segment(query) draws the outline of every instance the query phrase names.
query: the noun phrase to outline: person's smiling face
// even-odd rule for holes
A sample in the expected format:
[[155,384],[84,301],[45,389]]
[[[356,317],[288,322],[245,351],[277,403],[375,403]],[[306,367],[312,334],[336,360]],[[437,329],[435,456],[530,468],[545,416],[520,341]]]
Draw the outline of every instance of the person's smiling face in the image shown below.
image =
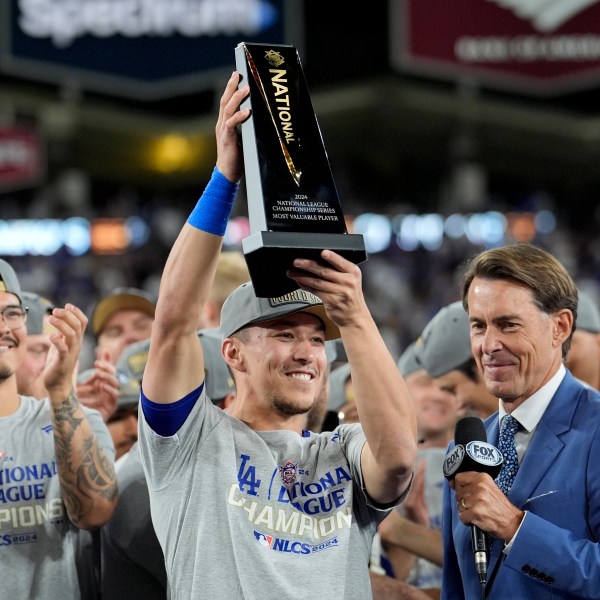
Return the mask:
[[[14,374],[24,359],[26,348],[25,340],[27,336],[27,332],[25,324],[16,328],[12,328],[6,325],[4,319],[0,319],[0,380],[6,379]],[[0,292],[0,311],[14,307],[20,309],[21,307],[19,300],[14,294],[7,292]]]
[[524,284],[511,280],[484,279],[476,277],[471,283],[468,294],[468,306],[472,353],[483,374],[487,389],[495,396],[515,407],[519,405],[546,383],[557,370],[562,360],[562,344],[570,332],[570,320],[563,311],[551,314],[544,313],[535,303],[532,290]]
[[290,415],[306,413],[311,407],[320,389],[324,371],[327,365],[324,342],[324,327],[322,321],[316,316],[306,313],[299,312],[247,328],[243,350],[244,364],[256,396],[264,399],[281,414]]

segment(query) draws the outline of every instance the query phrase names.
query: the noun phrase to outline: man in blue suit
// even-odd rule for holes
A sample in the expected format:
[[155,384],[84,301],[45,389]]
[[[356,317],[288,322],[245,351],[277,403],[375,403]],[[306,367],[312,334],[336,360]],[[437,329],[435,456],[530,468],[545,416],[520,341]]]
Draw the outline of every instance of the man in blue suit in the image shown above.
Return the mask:
[[[564,267],[550,254],[530,244],[516,244],[479,253],[468,265],[464,275],[463,302],[469,316],[472,352],[489,391],[499,398],[499,411],[485,421],[488,442],[499,447],[500,423],[507,413],[515,419],[515,465],[519,467],[513,482],[501,472],[496,483],[487,473],[460,472],[445,491],[443,519],[444,563],[442,598],[450,600],[482,598],[471,542],[471,523],[487,533],[491,542],[485,593],[486,599],[600,598],[600,394],[579,384],[562,364],[568,351],[577,314],[577,288]],[[506,494],[498,486],[506,484]],[[505,463],[512,462],[506,453]]]

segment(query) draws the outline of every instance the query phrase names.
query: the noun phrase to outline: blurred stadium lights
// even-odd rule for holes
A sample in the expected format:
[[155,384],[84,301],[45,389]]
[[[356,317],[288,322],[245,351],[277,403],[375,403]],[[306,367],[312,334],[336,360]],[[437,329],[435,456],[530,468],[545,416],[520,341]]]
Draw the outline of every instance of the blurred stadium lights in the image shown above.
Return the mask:
[[52,256],[63,249],[73,256],[80,256],[91,252],[95,254],[120,254],[142,246],[149,239],[149,227],[143,220],[137,217],[126,219],[99,219],[91,221],[81,217],[75,217],[64,220],[56,219],[34,219],[0,220],[0,256]]
[[[538,212],[509,213],[505,215],[496,211],[468,214],[453,214],[446,217],[437,213],[421,214],[404,214],[391,217],[374,213],[364,213],[348,219],[350,233],[358,233],[364,236],[367,253],[374,254],[384,252],[395,243],[400,249],[409,252],[422,248],[432,252],[440,249],[445,239],[455,239],[466,238],[471,244],[488,248],[502,245],[511,239],[522,241],[531,241],[538,235],[548,235],[556,229],[556,216],[551,211],[542,210]],[[77,217],[64,220],[54,219],[38,219],[0,220],[0,255],[7,256],[37,255],[50,256],[64,248],[70,255],[79,256],[87,253],[98,254],[121,254],[141,247],[150,239],[150,227],[141,217],[132,217],[125,219],[96,219],[91,221]],[[224,239],[224,246],[240,246],[242,240],[251,233],[247,217],[235,217],[229,221]]]
[[547,210],[540,210],[535,216],[535,227],[538,232],[542,234],[547,234],[553,232],[556,228],[556,217],[551,211]]
[[353,233],[363,234],[365,247],[368,253],[376,253],[381,252],[388,248],[390,244],[392,231],[391,221],[386,217],[382,215],[371,213],[365,213],[356,217],[353,224]]
[[27,219],[9,220],[0,220],[0,255],[13,256],[33,255],[50,256],[55,254],[64,246],[74,257],[86,253],[90,247],[90,223],[85,219],[76,217],[65,220],[47,219],[31,220]]
[[[349,232],[364,235],[367,252],[373,254],[385,251],[394,243],[401,249],[408,252],[415,251],[420,247],[432,252],[439,250],[445,239],[459,239],[465,237],[471,244],[488,248],[500,246],[510,239],[521,241],[531,241],[537,235],[545,235],[553,232],[556,227],[556,218],[552,212],[545,210],[537,212],[511,213],[505,215],[496,211],[488,211],[483,213],[463,214],[456,213],[446,217],[438,213],[397,215],[393,217],[372,213],[364,213],[348,220],[351,225]],[[246,217],[236,217],[229,222],[224,244],[234,246],[240,244],[242,239],[249,234],[249,226]]]
[[[206,139],[199,135],[189,136],[177,133],[170,133],[159,137],[149,144],[148,159],[149,166],[154,170],[164,174],[167,174],[184,171],[194,171],[207,153],[207,143]],[[215,144],[211,143],[210,148]],[[210,156],[212,159],[212,152]]]

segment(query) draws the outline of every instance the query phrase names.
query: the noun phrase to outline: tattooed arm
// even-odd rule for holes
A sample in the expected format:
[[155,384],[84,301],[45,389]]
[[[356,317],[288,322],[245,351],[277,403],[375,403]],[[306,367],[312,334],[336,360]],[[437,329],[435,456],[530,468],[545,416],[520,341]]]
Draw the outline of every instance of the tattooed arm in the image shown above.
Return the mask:
[[64,503],[71,521],[80,528],[93,529],[104,525],[111,517],[118,499],[117,484],[112,460],[108,458],[99,444],[73,388],[73,375],[79,355],[87,318],[77,307],[67,304],[64,309],[55,308],[49,320],[57,330],[51,337],[52,347],[48,356],[44,377],[52,409],[56,464]]

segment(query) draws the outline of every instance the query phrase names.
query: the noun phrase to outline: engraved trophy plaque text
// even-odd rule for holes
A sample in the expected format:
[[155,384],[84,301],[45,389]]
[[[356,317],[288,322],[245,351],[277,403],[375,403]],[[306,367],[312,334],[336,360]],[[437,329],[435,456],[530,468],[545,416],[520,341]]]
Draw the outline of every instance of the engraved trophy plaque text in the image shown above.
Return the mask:
[[367,259],[362,235],[348,234],[331,170],[296,48],[292,46],[241,43],[235,48],[236,67],[242,77],[240,85],[249,84],[250,94],[240,108],[251,108],[251,116],[241,127],[251,234],[241,243],[257,297],[278,297],[296,289],[297,285],[285,275],[295,258],[319,259],[322,249],[330,249],[357,264]]

